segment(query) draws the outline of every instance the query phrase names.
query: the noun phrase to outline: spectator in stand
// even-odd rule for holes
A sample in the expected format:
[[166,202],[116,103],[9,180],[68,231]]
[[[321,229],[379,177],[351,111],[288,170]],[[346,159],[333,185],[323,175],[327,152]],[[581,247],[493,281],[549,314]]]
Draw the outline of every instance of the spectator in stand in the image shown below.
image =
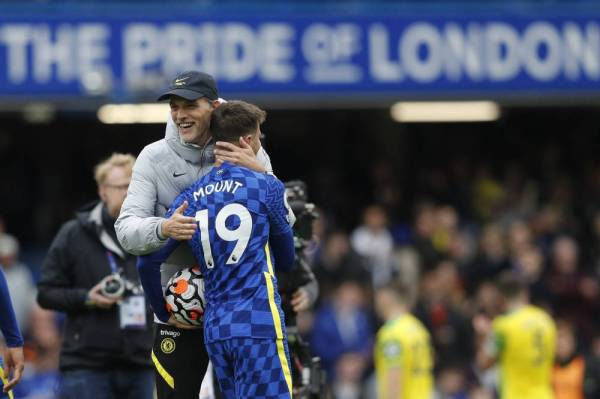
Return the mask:
[[495,283],[491,281],[486,281],[480,284],[472,300],[473,314],[483,314],[488,317],[492,318],[501,313],[501,298]]
[[463,313],[463,294],[455,265],[449,261],[441,261],[433,271],[427,273],[424,277],[420,292],[421,296],[414,314],[420,319],[430,332],[433,344],[438,361],[436,365],[440,368],[450,364],[454,365],[459,364],[473,352],[473,338],[469,320]]
[[553,243],[551,258],[551,270],[546,283],[552,297],[552,307],[557,317],[566,319],[574,323],[587,339],[591,335],[592,321],[589,316],[595,309],[598,296],[598,286],[595,280],[584,275],[580,270],[578,244],[574,239],[568,236],[561,236]]
[[2,234],[0,237],[0,264],[5,274],[18,324],[21,331],[26,332],[28,329],[28,322],[30,318],[32,307],[35,303],[36,287],[30,269],[24,264],[18,261],[19,248],[19,244],[16,238],[8,234]]
[[363,224],[355,229],[351,236],[351,240],[352,246],[355,251],[366,259],[366,263],[372,275],[373,285],[375,287],[383,285],[390,281],[392,274],[392,263],[393,241],[392,236],[388,230],[388,218],[386,212],[381,206],[375,205],[371,205],[364,210],[363,215]]
[[432,237],[432,241],[436,251],[446,256],[447,256],[450,250],[452,239],[458,230],[458,216],[454,208],[447,205],[437,206],[434,213],[435,217],[435,228]]
[[585,262],[585,266],[587,270],[590,270],[596,274],[600,274],[600,210],[595,210],[591,219],[590,232],[590,237],[588,241],[588,245],[584,246],[587,250]]
[[472,183],[472,197],[473,209],[477,218],[482,221],[487,222],[498,216],[500,209],[505,197],[504,188],[496,178],[492,174],[487,165],[480,165],[477,170],[475,179]]
[[434,268],[436,263],[443,257],[441,255],[436,249],[433,243],[433,238],[436,228],[435,208],[433,204],[426,202],[422,202],[417,205],[414,222],[414,230],[413,245],[415,249],[419,254],[423,271],[428,271]]
[[521,220],[517,220],[510,224],[508,228],[508,242],[509,258],[513,261],[517,258],[519,253],[523,250],[527,249],[533,245],[533,240],[532,233],[529,227],[525,222]]
[[510,267],[507,257],[506,247],[502,230],[499,225],[489,224],[483,228],[479,245],[479,252],[475,260],[471,263],[467,269],[465,277],[465,283],[469,292],[472,293],[476,291],[479,284],[485,281],[492,281],[504,271]]
[[332,392],[335,399],[361,399],[365,393],[363,387],[363,376],[368,362],[363,353],[350,352],[342,355],[337,361],[335,365],[335,373],[336,379],[332,387]]
[[458,230],[457,228],[451,236],[448,251],[448,258],[455,262],[462,276],[472,262],[475,256],[475,250],[476,244],[474,239],[470,233],[466,230]]
[[310,342],[314,355],[321,357],[322,363],[330,381],[337,381],[337,376],[335,372],[338,362],[343,355],[354,353],[365,359],[364,367],[371,356],[374,328],[371,317],[366,307],[367,298],[364,290],[360,283],[350,280],[346,280],[337,288],[332,299],[326,302],[316,311],[313,331],[310,337]]
[[556,351],[556,360],[552,374],[552,384],[554,388],[555,399],[570,399],[597,398],[600,391],[600,376],[598,373],[597,365],[592,365],[593,359],[581,353],[578,346],[573,325],[568,322],[562,320],[557,322]]
[[336,288],[343,279],[350,279],[356,281],[360,281],[366,284],[371,281],[371,277],[364,265],[363,259],[352,250],[348,236],[344,231],[335,231],[328,236],[319,253],[320,257],[316,260],[314,270],[315,275],[320,286],[321,299],[325,299],[334,292]]
[[586,394],[585,399],[595,399],[600,398],[600,334],[599,330],[596,330],[596,334],[591,341],[590,350],[586,359],[586,375],[593,376],[591,379],[586,377],[585,384],[585,390]]
[[513,271],[528,285],[531,299],[531,302],[544,308],[550,308],[551,294],[544,280],[544,259],[541,251],[536,246],[530,246],[520,251],[513,265]]
[[466,375],[465,371],[460,367],[455,367],[449,366],[440,371],[437,379],[438,381],[435,394],[434,399],[468,399]]

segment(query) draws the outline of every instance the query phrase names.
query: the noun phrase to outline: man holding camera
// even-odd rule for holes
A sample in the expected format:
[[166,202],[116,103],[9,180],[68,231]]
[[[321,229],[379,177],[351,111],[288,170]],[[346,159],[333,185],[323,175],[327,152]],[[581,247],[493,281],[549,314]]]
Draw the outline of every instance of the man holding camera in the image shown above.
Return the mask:
[[38,303],[45,308],[65,312],[67,316],[64,328],[64,338],[60,358],[60,367],[62,380],[59,397],[63,399],[87,399],[106,398],[151,399],[153,395],[153,371],[150,355],[152,346],[151,313],[143,298],[136,269],[136,258],[123,250],[116,237],[114,222],[119,213],[128,189],[135,159],[132,155],[114,154],[109,158],[95,167],[95,174],[100,200],[85,207],[78,213],[76,218],[64,224],[53,241],[42,267],[42,274],[38,286]]

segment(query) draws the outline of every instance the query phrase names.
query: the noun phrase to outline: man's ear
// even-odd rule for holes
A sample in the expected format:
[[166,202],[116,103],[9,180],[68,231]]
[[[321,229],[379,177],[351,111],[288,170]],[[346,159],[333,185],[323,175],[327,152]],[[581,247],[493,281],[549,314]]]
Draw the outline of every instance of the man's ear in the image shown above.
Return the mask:
[[251,144],[253,140],[253,135],[247,134],[249,135],[246,135],[242,136],[242,138],[247,144]]

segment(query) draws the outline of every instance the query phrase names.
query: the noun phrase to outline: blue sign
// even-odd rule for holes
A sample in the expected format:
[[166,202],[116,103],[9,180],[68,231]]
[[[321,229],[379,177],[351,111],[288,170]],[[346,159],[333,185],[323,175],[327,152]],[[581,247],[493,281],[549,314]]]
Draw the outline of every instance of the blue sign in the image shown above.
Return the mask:
[[149,100],[179,71],[195,69],[214,74],[223,95],[244,94],[265,95],[288,99],[295,97],[330,94],[334,96],[392,96],[396,98],[445,97],[493,97],[539,95],[600,96],[600,18],[586,17],[448,17],[354,16],[332,17],[297,16],[267,17],[254,16],[238,17],[221,15],[208,17],[201,16],[172,19],[166,16],[143,19],[104,16],[97,18],[70,16],[39,18],[0,17],[0,98],[6,99],[36,96],[58,98],[66,97],[99,96],[114,100]]

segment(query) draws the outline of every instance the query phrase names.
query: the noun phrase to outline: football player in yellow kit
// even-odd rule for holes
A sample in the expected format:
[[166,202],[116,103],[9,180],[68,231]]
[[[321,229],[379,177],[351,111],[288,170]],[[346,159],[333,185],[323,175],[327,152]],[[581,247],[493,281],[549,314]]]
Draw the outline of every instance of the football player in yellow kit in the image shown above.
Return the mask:
[[511,275],[506,275],[501,277],[498,283],[498,288],[505,301],[506,310],[505,314],[498,316],[490,323],[481,317],[474,319],[474,326],[479,335],[480,343],[477,359],[480,368],[488,368],[497,362],[499,366],[499,393],[501,399],[550,399],[554,398],[551,382],[552,369],[554,361],[556,338],[556,326],[550,315],[540,308],[530,305],[528,291],[526,285]]
[[396,284],[389,284],[378,289],[375,298],[375,304],[378,315],[386,322],[378,332],[374,354],[378,394],[378,399],[429,399],[433,396],[432,351],[429,333],[419,320],[410,313],[411,296],[408,290]]

